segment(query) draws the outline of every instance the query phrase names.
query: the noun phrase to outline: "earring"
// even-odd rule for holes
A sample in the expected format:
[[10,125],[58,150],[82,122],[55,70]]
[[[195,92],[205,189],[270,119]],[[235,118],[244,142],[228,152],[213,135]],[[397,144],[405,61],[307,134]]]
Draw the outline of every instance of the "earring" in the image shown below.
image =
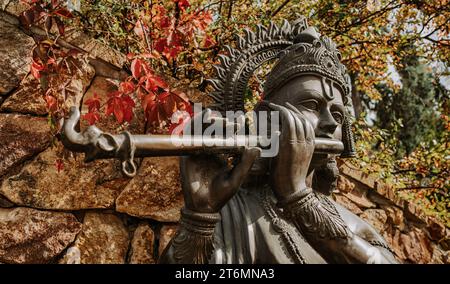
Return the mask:
[[349,116],[345,116],[342,128],[342,141],[344,145],[344,150],[342,154],[339,156],[342,158],[351,158],[356,156],[356,152],[354,139],[350,121],[348,117]]

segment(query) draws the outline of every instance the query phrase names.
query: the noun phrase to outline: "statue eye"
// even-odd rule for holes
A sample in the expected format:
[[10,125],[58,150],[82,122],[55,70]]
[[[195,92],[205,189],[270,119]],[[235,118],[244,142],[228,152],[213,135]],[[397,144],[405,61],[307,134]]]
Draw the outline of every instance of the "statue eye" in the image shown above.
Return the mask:
[[343,117],[342,113],[335,111],[331,113],[333,114],[332,115],[336,122],[338,122],[340,124],[344,123],[343,122],[344,117]]
[[306,101],[302,101],[301,104],[304,107],[310,110],[317,111],[318,111],[319,107],[318,102],[315,100],[304,100]]

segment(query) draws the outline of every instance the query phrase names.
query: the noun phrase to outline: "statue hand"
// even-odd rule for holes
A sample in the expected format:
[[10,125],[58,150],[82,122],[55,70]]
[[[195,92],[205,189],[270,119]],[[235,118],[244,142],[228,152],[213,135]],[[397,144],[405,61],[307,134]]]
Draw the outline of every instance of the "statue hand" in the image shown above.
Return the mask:
[[[242,154],[239,160],[231,170],[226,161],[226,156],[222,155],[207,154],[184,156],[180,158],[180,167],[182,186],[186,208],[199,213],[215,213],[219,211],[238,190],[240,186],[246,177],[254,162],[261,152],[260,148],[247,148]],[[205,126],[205,120],[208,120],[211,115],[211,111],[207,110],[193,117],[191,124],[186,127],[192,127],[196,122]]]
[[239,162],[230,170],[227,165],[225,159],[221,159],[220,156],[212,155],[194,155],[181,157],[180,167],[181,169],[182,185],[186,208],[196,212],[205,213],[216,213],[229,201],[238,190],[255,160],[260,154],[260,148],[249,148],[244,151]]
[[314,144],[315,134],[312,126],[294,106],[288,104],[286,107],[270,103],[267,105],[272,109],[279,111],[281,124],[281,132],[279,144],[279,154],[272,160],[271,173],[271,181],[274,192],[279,199],[284,199],[293,194],[306,188],[306,179],[311,160],[314,152]]

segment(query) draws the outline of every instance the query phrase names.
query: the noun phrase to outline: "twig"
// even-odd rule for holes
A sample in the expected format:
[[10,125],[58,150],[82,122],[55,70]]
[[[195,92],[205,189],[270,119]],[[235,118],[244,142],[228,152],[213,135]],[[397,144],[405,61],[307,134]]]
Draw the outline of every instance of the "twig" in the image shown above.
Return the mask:
[[290,1],[291,0],[285,0],[271,15],[271,17],[273,17],[277,15]]
[[[121,80],[128,76],[127,72],[119,67],[112,64],[100,58],[92,56],[91,53],[81,48],[70,43],[63,39],[52,34],[49,34],[50,39],[54,40],[56,44],[64,48],[69,49],[73,49],[82,53],[89,55],[88,59],[90,64],[94,67],[97,75],[108,77]],[[17,17],[11,14],[4,11],[0,11],[0,17],[9,23],[17,27],[26,34],[32,37],[35,36],[41,36],[45,37],[47,35],[46,31],[36,26],[32,26],[28,28],[21,25],[21,24]]]
[[229,6],[227,20],[229,20],[231,18],[233,5],[233,0],[230,0],[229,3],[230,3]]
[[446,41],[450,42],[450,40],[449,39],[439,40],[435,40],[429,37],[425,37],[422,39],[425,39],[434,43],[443,45],[444,46],[450,47],[450,43],[445,43],[445,41]]
[[423,186],[419,186],[415,187],[408,187],[400,188],[396,188],[396,190],[406,190],[423,189],[437,189],[442,190],[444,189],[439,187]]
[[152,52],[151,45],[149,41],[147,33],[144,25],[141,20],[140,18],[139,21],[139,22],[141,26],[142,30],[144,34],[144,39],[146,44],[149,51],[150,54]]

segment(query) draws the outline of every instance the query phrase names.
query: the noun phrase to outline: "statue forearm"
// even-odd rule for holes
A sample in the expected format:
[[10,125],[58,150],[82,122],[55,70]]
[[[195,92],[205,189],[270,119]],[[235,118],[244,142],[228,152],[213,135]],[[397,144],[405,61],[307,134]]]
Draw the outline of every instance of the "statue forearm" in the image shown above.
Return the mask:
[[350,230],[332,202],[320,193],[314,193],[310,187],[299,192],[296,196],[292,196],[280,202],[280,204],[297,227],[304,235],[310,243],[323,253],[334,257],[340,254],[350,262],[355,263],[371,263],[375,264],[382,263],[396,263],[395,258],[382,247],[378,244],[374,244],[369,241],[365,240]]
[[171,241],[161,257],[159,261],[160,263],[195,264],[207,264],[214,250],[214,230],[217,223],[220,219],[220,213],[199,213],[186,209],[182,209],[182,216],[180,220],[180,226],[176,234]]

